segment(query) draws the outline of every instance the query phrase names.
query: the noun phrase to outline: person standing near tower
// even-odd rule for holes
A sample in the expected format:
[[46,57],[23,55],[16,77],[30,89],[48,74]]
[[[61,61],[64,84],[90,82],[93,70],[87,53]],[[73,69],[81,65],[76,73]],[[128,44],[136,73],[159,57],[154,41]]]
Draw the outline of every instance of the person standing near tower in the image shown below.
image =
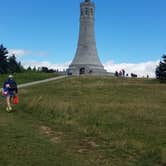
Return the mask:
[[15,80],[13,79],[13,75],[9,75],[7,80],[4,82],[3,89],[3,94],[6,98],[6,106],[7,104],[6,111],[8,111],[8,112],[12,111],[12,109],[11,102],[13,98],[17,95],[18,91],[17,84]]

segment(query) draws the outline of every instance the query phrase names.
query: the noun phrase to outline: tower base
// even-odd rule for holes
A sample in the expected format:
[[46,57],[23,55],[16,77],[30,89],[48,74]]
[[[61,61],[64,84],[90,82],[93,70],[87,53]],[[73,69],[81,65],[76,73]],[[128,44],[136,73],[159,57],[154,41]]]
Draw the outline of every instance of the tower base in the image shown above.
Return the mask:
[[105,70],[103,66],[94,65],[84,64],[78,64],[72,65],[72,63],[69,67],[68,72],[69,75],[73,75],[77,76],[82,75],[107,75],[107,71]]

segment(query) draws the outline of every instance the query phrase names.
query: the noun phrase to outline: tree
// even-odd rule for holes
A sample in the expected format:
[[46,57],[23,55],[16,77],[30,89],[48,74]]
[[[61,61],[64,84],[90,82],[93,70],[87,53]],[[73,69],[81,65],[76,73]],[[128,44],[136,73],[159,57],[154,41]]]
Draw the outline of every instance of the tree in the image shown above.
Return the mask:
[[0,73],[3,74],[8,72],[8,65],[7,56],[8,52],[6,48],[2,45],[0,45]]
[[11,73],[18,72],[24,71],[23,70],[23,68],[20,62],[17,62],[16,57],[14,54],[8,58],[8,63],[9,69]]
[[159,80],[161,81],[159,82],[166,83],[166,55],[164,55],[162,56],[163,60],[164,61],[160,61],[160,62],[156,69],[156,78]]
[[12,72],[12,73],[17,71],[18,66],[17,63],[15,55],[14,54],[8,58],[8,64],[10,72]]
[[27,71],[32,71],[32,68],[29,66],[27,69]]
[[17,72],[24,72],[25,70],[20,61],[18,63],[19,71]]
[[37,71],[36,67],[34,66],[32,70],[35,72]]
[[16,57],[14,54],[11,56],[9,56],[8,51],[3,45],[0,45],[0,74],[9,73],[22,72],[24,69],[20,62],[17,62]]
[[49,69],[46,67],[42,67],[41,69],[41,73],[42,72],[48,73]]

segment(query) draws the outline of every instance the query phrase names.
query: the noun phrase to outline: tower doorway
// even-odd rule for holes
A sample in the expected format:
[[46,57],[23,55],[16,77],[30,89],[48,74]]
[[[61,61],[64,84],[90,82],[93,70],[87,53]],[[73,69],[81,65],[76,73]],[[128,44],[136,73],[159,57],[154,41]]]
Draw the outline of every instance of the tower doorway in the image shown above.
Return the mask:
[[85,74],[85,68],[80,68],[80,75]]

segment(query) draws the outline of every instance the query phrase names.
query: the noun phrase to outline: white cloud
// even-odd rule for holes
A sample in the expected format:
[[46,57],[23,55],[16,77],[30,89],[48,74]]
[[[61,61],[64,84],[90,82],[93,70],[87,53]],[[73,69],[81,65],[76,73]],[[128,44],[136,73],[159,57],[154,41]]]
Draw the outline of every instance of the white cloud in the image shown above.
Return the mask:
[[159,63],[159,60],[155,60],[157,61],[152,61],[136,63],[123,63],[117,64],[112,61],[109,61],[104,64],[105,69],[110,72],[115,72],[116,70],[119,71],[123,69],[130,75],[131,73],[135,73],[136,74],[140,77],[146,77],[148,74],[151,78],[155,77],[155,71],[156,67]]
[[48,61],[39,61],[41,62],[35,61],[26,61],[28,62],[23,62],[22,65],[26,68],[28,68],[30,65],[31,68],[36,67],[36,68],[40,67],[44,67],[42,66],[47,67],[50,69],[57,69],[61,71],[63,71],[63,70],[68,68],[68,67],[71,62],[67,62],[60,64],[55,64]]
[[9,54],[8,52],[9,56],[10,56],[14,54],[15,56],[20,57],[25,55],[28,54],[28,51],[21,49],[10,49],[8,50]]
[[8,52],[9,56],[10,56],[14,54],[16,57],[21,57],[27,55],[31,55],[43,57],[43,56],[47,56],[49,54],[47,52],[43,51],[33,51],[21,49],[10,49],[8,50],[9,54]]

